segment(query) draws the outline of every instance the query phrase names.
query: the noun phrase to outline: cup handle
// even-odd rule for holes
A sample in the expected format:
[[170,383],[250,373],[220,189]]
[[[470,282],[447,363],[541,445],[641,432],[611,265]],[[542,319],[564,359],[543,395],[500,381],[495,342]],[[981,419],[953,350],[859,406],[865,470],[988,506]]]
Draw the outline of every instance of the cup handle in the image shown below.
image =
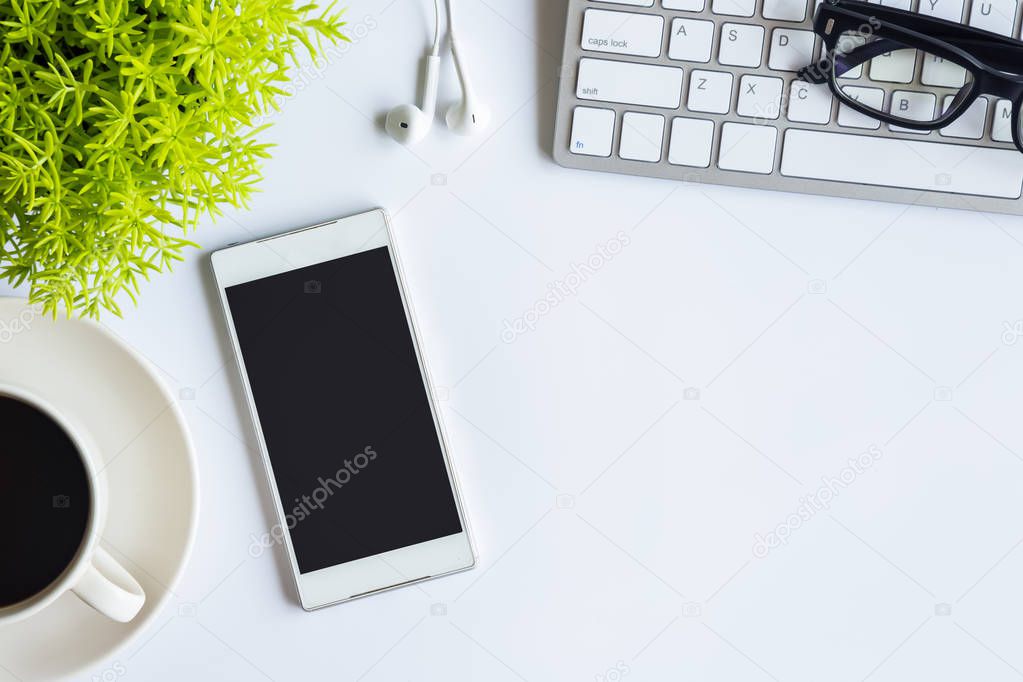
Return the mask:
[[87,571],[72,590],[76,595],[99,612],[116,621],[129,622],[137,615],[145,601],[145,594],[141,586],[129,572],[103,548],[97,546]]

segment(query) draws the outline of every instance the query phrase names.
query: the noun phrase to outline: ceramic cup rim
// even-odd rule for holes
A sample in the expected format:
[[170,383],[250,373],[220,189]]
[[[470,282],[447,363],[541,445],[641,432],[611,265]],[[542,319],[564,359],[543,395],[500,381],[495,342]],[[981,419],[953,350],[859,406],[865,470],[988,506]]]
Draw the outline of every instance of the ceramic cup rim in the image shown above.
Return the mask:
[[96,468],[94,457],[94,449],[78,429],[48,401],[29,389],[21,386],[0,382],[0,396],[12,398],[37,409],[56,423],[71,440],[86,472],[89,490],[89,519],[77,552],[59,576],[40,591],[18,602],[0,607],[0,626],[27,618],[42,610],[75,585],[91,564],[90,560],[99,540],[105,491],[100,483],[99,472]]

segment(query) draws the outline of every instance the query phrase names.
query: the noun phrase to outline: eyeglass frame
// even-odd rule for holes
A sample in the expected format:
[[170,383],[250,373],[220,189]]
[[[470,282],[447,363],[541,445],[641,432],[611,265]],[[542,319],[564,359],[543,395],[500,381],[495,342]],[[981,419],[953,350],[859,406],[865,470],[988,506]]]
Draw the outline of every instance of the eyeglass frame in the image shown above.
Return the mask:
[[[896,8],[877,5],[857,0],[823,0],[814,16],[813,31],[823,39],[824,50],[822,59],[800,70],[797,77],[809,83],[826,84],[841,103],[867,116],[890,124],[912,129],[930,131],[945,127],[963,115],[979,96],[988,95],[1012,101],[1012,139],[1019,151],[1023,153],[1023,137],[1020,130],[1020,117],[1023,106],[1023,66],[1014,73],[997,68],[993,63],[1023,65],[1023,41],[985,30]],[[902,118],[864,105],[844,92],[835,73],[835,51],[840,37],[848,31],[869,32],[881,39],[858,48],[874,46],[859,62],[847,66],[846,72],[885,52],[901,48],[915,49],[937,56],[961,67],[973,77],[972,83],[963,86],[955,97],[963,97],[957,106],[951,106],[934,121],[921,121]],[[878,44],[885,40],[894,42],[887,50]]]

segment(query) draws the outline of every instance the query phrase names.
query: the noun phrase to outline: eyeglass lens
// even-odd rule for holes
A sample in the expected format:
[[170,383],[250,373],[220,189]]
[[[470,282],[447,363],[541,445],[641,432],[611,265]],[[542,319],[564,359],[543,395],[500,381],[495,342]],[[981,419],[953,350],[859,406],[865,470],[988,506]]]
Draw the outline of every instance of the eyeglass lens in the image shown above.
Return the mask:
[[[895,40],[880,37],[868,30],[844,31],[837,40],[832,76],[843,95],[874,111],[910,122],[934,122],[960,110],[965,104],[973,85],[973,74],[961,65],[928,52],[907,46]],[[850,109],[844,114],[852,118],[864,115]],[[919,132],[894,126],[900,132]],[[871,123],[862,127],[878,127],[877,121]]]

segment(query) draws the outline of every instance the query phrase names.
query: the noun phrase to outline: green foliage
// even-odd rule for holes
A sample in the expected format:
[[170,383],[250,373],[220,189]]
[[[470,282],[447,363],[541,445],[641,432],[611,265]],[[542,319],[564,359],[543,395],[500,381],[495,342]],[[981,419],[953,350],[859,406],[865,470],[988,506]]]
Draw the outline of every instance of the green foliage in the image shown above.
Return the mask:
[[114,297],[123,290],[135,301],[140,279],[169,268],[192,243],[184,237],[204,215],[220,215],[219,205],[245,206],[255,186],[268,146],[257,141],[253,120],[272,109],[302,48],[315,56],[322,40],[345,40],[340,13],[330,7],[318,14],[316,4],[297,6],[290,0],[0,0],[0,276],[13,284],[30,283],[30,299],[54,315],[59,308],[96,318],[103,308],[121,314]]

